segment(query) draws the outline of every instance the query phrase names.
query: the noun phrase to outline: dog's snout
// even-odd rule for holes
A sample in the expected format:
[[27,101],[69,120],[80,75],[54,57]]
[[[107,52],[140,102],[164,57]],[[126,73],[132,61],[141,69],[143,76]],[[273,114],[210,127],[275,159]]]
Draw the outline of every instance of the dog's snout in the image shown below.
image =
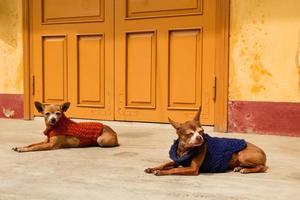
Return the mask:
[[198,141],[202,141],[203,139],[203,138],[199,133],[196,137],[196,138]]
[[56,119],[55,118],[51,118],[50,121],[52,123],[56,123]]

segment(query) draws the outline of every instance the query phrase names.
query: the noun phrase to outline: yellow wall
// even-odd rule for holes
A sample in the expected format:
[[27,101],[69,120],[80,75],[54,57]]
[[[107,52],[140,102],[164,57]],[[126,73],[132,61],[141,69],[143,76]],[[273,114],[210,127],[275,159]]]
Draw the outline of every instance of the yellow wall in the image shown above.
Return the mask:
[[[229,99],[232,100],[296,102],[300,101],[300,0],[231,0],[230,51]],[[23,89],[22,44],[22,0],[0,0],[0,93],[23,94]]]
[[23,77],[22,54],[22,0],[0,0],[0,93],[19,94],[23,94]]
[[230,73],[229,100],[255,101],[300,102],[300,0],[231,0],[230,49]]

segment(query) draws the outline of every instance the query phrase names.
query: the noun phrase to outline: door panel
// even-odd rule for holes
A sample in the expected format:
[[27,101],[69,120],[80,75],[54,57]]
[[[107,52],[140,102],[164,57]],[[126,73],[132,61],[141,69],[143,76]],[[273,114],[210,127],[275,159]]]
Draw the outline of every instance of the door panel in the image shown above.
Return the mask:
[[78,61],[78,78],[77,76],[78,84],[78,102],[80,106],[87,106],[91,105],[100,107],[104,107],[105,86],[104,83],[105,76],[104,75],[104,39],[102,35],[77,35],[78,45],[77,51]]
[[126,43],[127,45],[126,50],[127,54],[126,71],[126,107],[137,108],[151,108],[155,107],[155,64],[156,56],[155,52],[156,46],[155,32],[140,32],[126,33]]
[[168,108],[175,109],[183,109],[194,108],[201,104],[201,76],[202,60],[201,59],[202,37],[200,28],[195,30],[173,30],[169,31],[169,86],[168,84],[169,92],[169,100]]
[[104,0],[41,0],[42,16],[42,20],[43,24],[50,23],[62,23],[69,22],[92,21],[104,21]]
[[116,0],[115,9],[115,85],[115,111],[115,119],[119,120],[138,121],[167,122],[168,117],[181,121],[191,118],[200,105],[202,106],[202,123],[209,125],[213,124],[214,114],[214,82],[215,32],[215,1],[208,0],[174,1],[168,1]]
[[42,47],[43,51],[42,58],[43,65],[42,69],[43,83],[44,88],[43,89],[43,98],[42,98],[45,103],[51,103],[59,101],[67,101],[67,75],[66,70],[67,66],[66,57],[66,40],[65,36],[46,36],[42,38]]
[[166,15],[167,16],[178,15],[197,14],[201,14],[202,8],[202,0],[163,0],[164,1],[158,0],[152,0],[148,1],[142,0],[125,0],[126,2],[126,17],[157,17]]
[[67,114],[72,117],[99,119],[114,119],[114,93],[113,46],[113,1],[106,0],[32,0],[32,26],[33,30],[32,51],[32,64],[34,69],[35,81],[35,93],[34,100],[41,101],[47,103],[60,103],[66,101],[71,101],[71,106]]

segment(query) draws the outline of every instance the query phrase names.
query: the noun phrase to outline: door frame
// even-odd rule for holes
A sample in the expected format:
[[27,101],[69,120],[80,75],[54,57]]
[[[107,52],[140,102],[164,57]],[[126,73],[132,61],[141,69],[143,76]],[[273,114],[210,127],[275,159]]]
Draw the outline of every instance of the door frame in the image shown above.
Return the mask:
[[[216,47],[215,51],[216,55],[215,60],[216,93],[215,105],[214,124],[214,130],[221,132],[227,132],[228,110],[228,93],[229,85],[228,81],[229,77],[229,34],[230,0],[216,0]],[[31,0],[22,0],[23,20],[23,56],[24,78],[24,119],[29,120],[33,119],[33,93],[34,89],[33,72],[31,65],[31,50],[32,52],[31,46],[32,38],[31,40],[32,28],[31,26],[32,22],[32,17],[30,16]]]
[[23,39],[22,37],[23,43],[23,53],[24,83],[23,81],[24,89],[24,119],[27,120],[31,120],[34,118],[33,113],[33,92],[32,94],[33,88],[32,82],[33,75],[33,71],[31,68],[31,63],[30,65],[31,57],[31,44],[30,46],[31,38],[31,34],[29,33],[32,33],[30,23],[31,25],[30,6],[30,0],[23,0],[22,3],[22,15],[23,19],[22,24]]

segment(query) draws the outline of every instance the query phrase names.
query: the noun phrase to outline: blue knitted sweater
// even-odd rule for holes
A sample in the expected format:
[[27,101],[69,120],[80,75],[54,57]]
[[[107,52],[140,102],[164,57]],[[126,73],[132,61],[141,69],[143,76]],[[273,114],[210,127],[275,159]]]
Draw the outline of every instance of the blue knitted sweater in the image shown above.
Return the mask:
[[[201,172],[211,172],[209,173],[223,172],[227,171],[229,167],[229,162],[233,154],[240,151],[246,147],[246,142],[242,139],[221,138],[215,137],[211,137],[207,134],[203,135],[207,147],[206,155],[202,164],[199,170]],[[171,147],[169,153],[170,158],[175,162],[177,166],[181,166],[185,167],[190,166],[192,160],[199,152],[199,147],[193,149],[188,152],[181,157],[177,157],[177,151],[179,142],[178,138]]]

